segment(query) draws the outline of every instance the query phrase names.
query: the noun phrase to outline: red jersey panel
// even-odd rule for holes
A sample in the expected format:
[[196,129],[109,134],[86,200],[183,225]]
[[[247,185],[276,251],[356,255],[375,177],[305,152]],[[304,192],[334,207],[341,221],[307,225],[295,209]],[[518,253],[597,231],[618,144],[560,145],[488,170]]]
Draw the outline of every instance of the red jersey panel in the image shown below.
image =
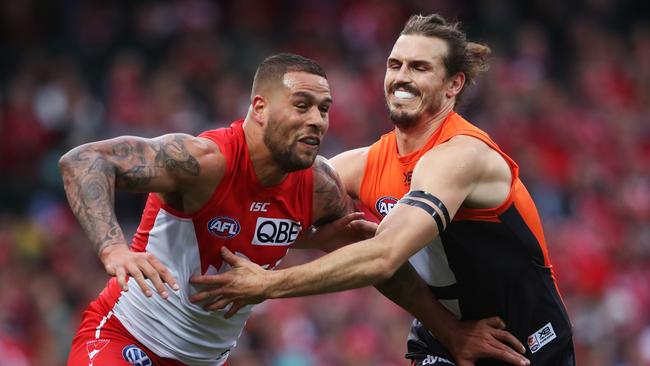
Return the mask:
[[[262,187],[254,172],[241,121],[237,121],[227,128],[203,132],[200,137],[215,141],[227,162],[226,173],[209,200],[198,212],[190,215],[182,213],[163,203],[156,193],[149,194],[141,222],[133,241],[132,250],[150,252],[168,268],[181,287],[178,291],[171,291],[166,301],[156,294],[150,298],[146,297],[132,278],[128,281],[129,291],[121,292],[114,285],[111,291],[104,291],[91,307],[109,309],[131,335],[159,357],[173,359],[192,365],[223,365],[230,349],[234,346],[253,307],[247,306],[230,319],[223,319],[224,311],[205,311],[200,304],[189,303],[189,297],[203,288],[188,283],[193,275],[220,273],[230,267],[221,260],[220,247],[225,246],[237,255],[243,256],[268,269],[276,267],[299,234],[312,225],[313,168],[290,173],[278,186]],[[95,331],[91,324],[79,331]]]

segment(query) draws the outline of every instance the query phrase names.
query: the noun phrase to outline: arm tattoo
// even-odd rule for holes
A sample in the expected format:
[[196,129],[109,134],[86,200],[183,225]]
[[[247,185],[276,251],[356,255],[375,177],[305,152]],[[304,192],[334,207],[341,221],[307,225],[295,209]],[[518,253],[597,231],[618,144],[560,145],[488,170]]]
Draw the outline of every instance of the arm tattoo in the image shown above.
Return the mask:
[[[118,187],[130,190],[137,190],[142,187],[146,187],[150,183],[152,178],[164,173],[158,171],[162,169],[171,174],[190,176],[198,176],[200,172],[200,167],[196,158],[188,151],[184,141],[184,137],[180,135],[173,135],[164,138],[153,140],[149,143],[142,141],[129,141],[116,144],[112,149],[113,155],[118,162],[117,181]],[[147,149],[152,149],[155,153],[153,160],[147,158]]]
[[198,160],[188,151],[185,142],[186,137],[181,135],[169,135],[156,139],[148,140],[137,138],[123,138],[84,145],[72,150],[61,158],[60,165],[66,194],[72,210],[98,253],[108,246],[116,244],[126,244],[125,238],[117,220],[114,209],[114,195],[116,187],[128,191],[147,191],[162,190],[159,180],[198,176],[200,171]]
[[317,208],[314,212],[321,214],[315,218],[314,226],[319,226],[335,220],[343,216],[352,211],[352,203],[336,172],[325,158],[318,156],[314,164],[314,201]]

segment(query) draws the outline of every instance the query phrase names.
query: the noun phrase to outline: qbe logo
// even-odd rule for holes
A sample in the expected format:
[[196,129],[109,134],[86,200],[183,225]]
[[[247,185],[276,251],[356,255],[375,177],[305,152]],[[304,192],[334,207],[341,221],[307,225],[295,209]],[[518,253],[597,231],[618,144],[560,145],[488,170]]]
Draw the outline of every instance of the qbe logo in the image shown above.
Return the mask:
[[253,245],[276,246],[285,246],[289,245],[295,241],[302,228],[301,223],[287,219],[282,219],[259,217],[257,220],[254,236],[252,242]]
[[386,216],[390,211],[397,203],[397,199],[389,196],[385,196],[377,200],[375,208],[382,216]]
[[208,231],[215,236],[224,239],[228,239],[232,238],[237,235],[240,231],[241,226],[238,221],[230,217],[220,216],[212,219],[208,222],[207,227]]
[[124,359],[130,363],[135,366],[151,366],[154,364],[144,351],[141,350],[138,346],[134,345],[127,345],[122,351],[122,355]]

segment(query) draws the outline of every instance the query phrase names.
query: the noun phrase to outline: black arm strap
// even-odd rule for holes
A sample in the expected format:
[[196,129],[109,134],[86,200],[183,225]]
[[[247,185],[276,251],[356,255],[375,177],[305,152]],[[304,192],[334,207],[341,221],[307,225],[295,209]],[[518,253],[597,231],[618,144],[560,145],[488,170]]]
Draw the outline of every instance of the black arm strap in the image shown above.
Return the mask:
[[445,220],[445,227],[449,225],[450,221],[450,216],[448,211],[445,205],[438,198],[427,192],[418,190],[419,191],[411,191],[404,196],[407,197],[414,197],[423,199],[429,201],[433,205],[439,208],[444,216]]
[[438,228],[438,232],[441,233],[443,232],[444,228],[442,221],[437,211],[433,208],[424,202],[407,198],[403,198],[398,201],[398,204],[406,204],[411,206],[420,208],[427,212],[431,216],[432,216],[436,223]]

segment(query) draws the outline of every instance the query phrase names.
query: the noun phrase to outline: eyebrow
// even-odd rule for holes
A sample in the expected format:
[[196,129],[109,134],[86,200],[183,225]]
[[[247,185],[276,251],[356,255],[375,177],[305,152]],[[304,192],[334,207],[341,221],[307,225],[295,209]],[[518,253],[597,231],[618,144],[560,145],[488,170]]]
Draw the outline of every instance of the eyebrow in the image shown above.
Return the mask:
[[[308,92],[303,91],[299,91],[294,93],[291,95],[291,98],[303,98],[307,99],[310,103],[315,103],[316,99],[314,95]],[[333,101],[331,97],[327,97],[320,103],[330,103],[330,105]]]
[[402,61],[394,57],[390,57],[387,59],[387,63],[395,62],[411,64],[416,66],[423,65],[432,65],[432,62],[428,60],[420,59]]

